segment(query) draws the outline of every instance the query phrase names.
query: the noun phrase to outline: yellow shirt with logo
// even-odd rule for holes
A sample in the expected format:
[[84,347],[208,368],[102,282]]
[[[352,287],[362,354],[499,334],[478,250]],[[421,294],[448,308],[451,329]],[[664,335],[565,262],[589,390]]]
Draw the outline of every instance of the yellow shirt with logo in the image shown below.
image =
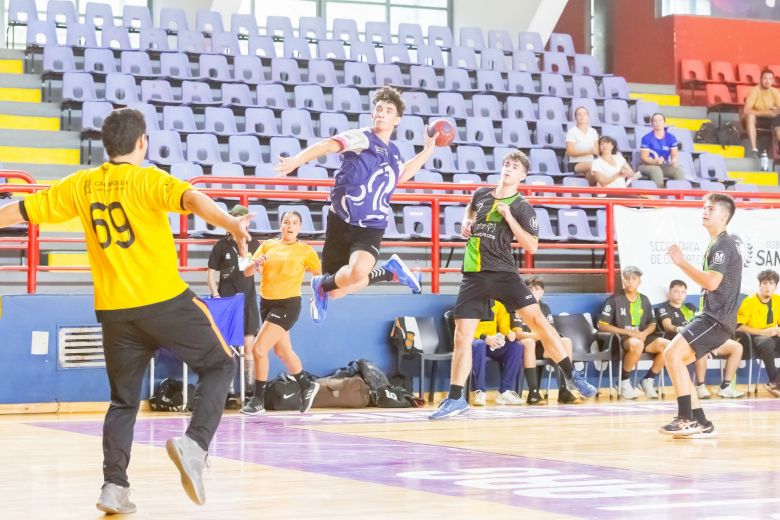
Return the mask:
[[315,250],[307,244],[297,241],[291,244],[285,244],[279,239],[270,239],[263,242],[253,256],[253,260],[263,255],[268,257],[262,268],[260,292],[262,298],[274,300],[301,297],[301,286],[305,271],[320,272],[321,268],[319,259]]
[[745,104],[749,109],[761,112],[769,111],[772,107],[780,107],[780,90],[773,87],[764,90],[760,85],[755,85],[749,92],[746,98]]
[[475,333],[475,339],[479,339],[481,335],[494,335],[500,331],[505,337],[511,329],[511,318],[503,304],[496,300],[492,310],[494,315],[493,320],[480,321],[480,322]]
[[79,171],[24,199],[20,206],[23,217],[33,224],[64,222],[76,216],[80,219],[85,232],[86,246],[94,283],[96,311],[111,311],[137,308],[169,300],[183,293],[188,287],[179,275],[176,250],[168,219],[167,212],[190,213],[182,207],[182,194],[193,188],[189,183],[182,181],[155,167],[141,167],[125,163],[117,164],[107,162],[97,167]]
[[767,304],[760,301],[757,294],[754,294],[745,298],[742,302],[738,310],[737,319],[738,324],[757,329],[763,329],[780,325],[780,295],[773,294],[771,304],[774,323],[767,323],[768,312],[769,308]]

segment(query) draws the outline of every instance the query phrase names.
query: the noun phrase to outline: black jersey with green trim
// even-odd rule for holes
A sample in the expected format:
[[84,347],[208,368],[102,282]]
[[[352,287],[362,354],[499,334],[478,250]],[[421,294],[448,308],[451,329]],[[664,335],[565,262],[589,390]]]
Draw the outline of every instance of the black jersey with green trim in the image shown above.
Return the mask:
[[471,229],[471,235],[466,245],[462,272],[500,271],[509,272],[516,272],[517,268],[511,250],[511,246],[514,235],[511,229],[497,209],[498,204],[503,203],[508,205],[512,214],[523,229],[534,237],[538,237],[538,226],[534,209],[519,192],[500,200],[493,195],[494,188],[477,188],[470,203],[470,208],[475,211],[476,217]]
[[743,266],[741,254],[737,238],[724,231],[710,243],[704,256],[703,271],[714,271],[722,274],[722,278],[718,287],[711,291],[703,289],[699,307],[701,313],[711,317],[733,334],[735,330]]

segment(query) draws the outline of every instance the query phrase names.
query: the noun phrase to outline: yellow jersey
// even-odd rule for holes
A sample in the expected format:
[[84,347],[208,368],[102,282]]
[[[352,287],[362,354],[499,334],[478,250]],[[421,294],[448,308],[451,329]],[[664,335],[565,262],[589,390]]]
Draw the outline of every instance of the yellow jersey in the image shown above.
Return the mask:
[[125,163],[107,163],[97,167],[79,171],[24,199],[20,204],[20,210],[25,220],[35,224],[64,222],[76,216],[80,219],[85,232],[86,246],[94,283],[95,307],[100,321],[104,311],[128,310],[163,302],[182,294],[188,287],[179,275],[176,250],[167,215],[169,211],[185,214],[190,213],[182,206],[182,196],[193,186],[155,167],[141,167]]
[[493,320],[480,321],[475,333],[475,339],[479,339],[481,335],[494,335],[500,331],[505,337],[511,329],[511,318],[503,304],[496,300],[492,310],[494,315]]
[[262,268],[260,287],[261,298],[275,300],[301,296],[301,286],[305,271],[319,272],[321,268],[319,259],[315,250],[309,245],[299,241],[291,244],[285,244],[279,239],[270,239],[263,242],[253,256],[253,260],[263,255],[268,257]]
[[769,312],[769,304],[761,302],[756,292],[743,300],[738,310],[737,317],[737,324],[757,329],[763,329],[773,327],[780,325],[780,295],[773,294],[771,300],[771,305],[773,318],[771,323],[767,323]]

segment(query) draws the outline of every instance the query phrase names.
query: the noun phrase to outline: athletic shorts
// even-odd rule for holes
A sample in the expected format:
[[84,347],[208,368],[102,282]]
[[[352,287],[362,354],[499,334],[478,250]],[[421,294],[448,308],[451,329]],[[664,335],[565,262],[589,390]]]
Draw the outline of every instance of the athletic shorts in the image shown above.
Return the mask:
[[253,294],[253,296],[245,300],[244,313],[244,336],[254,336],[259,332],[260,318],[256,298]]
[[327,228],[324,246],[322,252],[322,273],[334,274],[342,267],[349,264],[350,257],[354,251],[366,251],[377,259],[379,255],[381,242],[384,234],[384,229],[366,228],[352,225],[338,218],[334,211],[329,211],[327,219]]
[[290,298],[273,300],[269,299],[261,299],[260,310],[260,315],[263,322],[270,322],[282,327],[285,331],[289,331],[297,321],[301,310],[301,298],[298,296]]
[[769,129],[773,128],[780,127],[780,115],[776,116],[770,117],[757,117],[757,128],[764,128]]
[[697,316],[687,325],[680,332],[685,340],[691,345],[696,354],[696,359],[699,359],[722,345],[728,340],[732,338],[733,334],[710,316],[701,314]]
[[[649,334],[644,341],[644,347],[646,347],[652,343],[657,339],[660,337],[663,338],[663,336],[659,336],[655,334]],[[624,337],[623,337],[621,341],[621,346],[622,344],[625,349],[625,342],[631,337],[626,336]]]
[[490,300],[495,299],[502,303],[509,313],[537,303],[537,302],[519,274],[510,272],[488,271],[463,273],[463,277],[453,313],[454,318],[473,319],[485,319],[491,317],[491,309]]

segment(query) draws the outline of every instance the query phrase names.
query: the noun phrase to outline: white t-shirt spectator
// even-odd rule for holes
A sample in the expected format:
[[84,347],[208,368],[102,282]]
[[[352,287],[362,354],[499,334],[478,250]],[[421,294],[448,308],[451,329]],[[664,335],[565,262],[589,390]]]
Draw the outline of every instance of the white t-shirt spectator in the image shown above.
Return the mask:
[[[615,162],[614,166],[600,157],[594,160],[591,166],[591,171],[595,174],[599,172],[607,177],[610,177],[620,172],[626,163],[625,158],[619,154],[612,156]],[[619,176],[611,182],[603,187],[610,188],[626,188],[627,185],[625,177]],[[605,196],[603,193],[598,196]]]
[[[578,151],[589,151],[594,149],[598,141],[598,135],[595,130],[591,127],[584,133],[578,128],[575,126],[567,131],[565,142],[571,142],[575,144],[575,149]],[[568,159],[570,163],[589,162],[594,160],[594,155],[581,155],[583,156],[569,157]]]

